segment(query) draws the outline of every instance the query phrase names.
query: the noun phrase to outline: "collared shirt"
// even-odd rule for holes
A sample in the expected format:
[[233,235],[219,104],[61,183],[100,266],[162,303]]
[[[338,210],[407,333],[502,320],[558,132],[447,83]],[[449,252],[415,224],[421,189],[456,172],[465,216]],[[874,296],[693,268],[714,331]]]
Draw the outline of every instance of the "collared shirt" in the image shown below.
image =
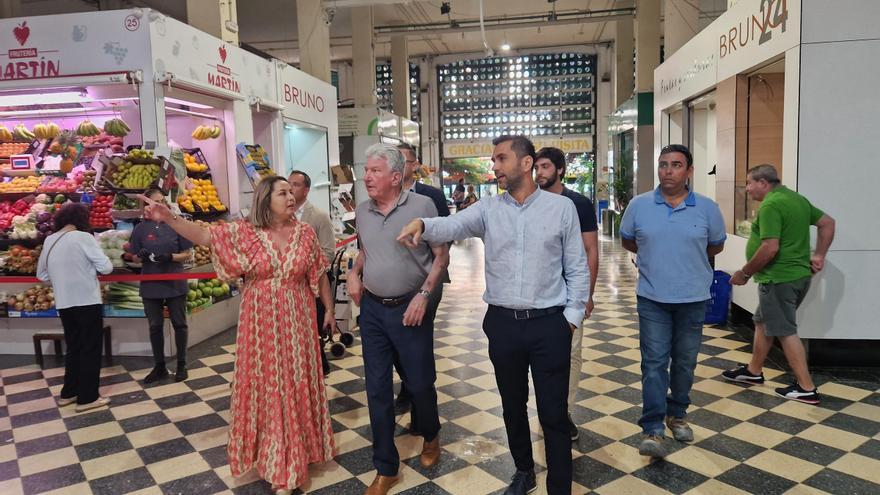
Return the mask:
[[317,235],[322,252],[327,261],[328,267],[332,265],[336,254],[336,243],[335,234],[331,219],[327,213],[314,206],[311,202],[306,201],[301,207],[297,209],[295,216],[297,220],[305,223],[311,226]]
[[356,220],[360,244],[366,256],[363,272],[364,288],[379,296],[391,298],[412,294],[418,291],[432,269],[433,257],[431,246],[426,242],[412,250],[396,241],[404,226],[414,219],[424,217],[435,217],[437,213],[433,202],[425,196],[403,191],[394,207],[387,215],[383,214],[373,200],[362,202],[356,207]]
[[622,239],[635,240],[638,248],[637,263],[640,276],[637,287],[637,295],[662,303],[683,303],[709,300],[713,274],[707,252],[707,246],[723,244],[726,239],[725,224],[717,203],[706,197],[691,191],[685,199],[674,208],[667,203],[659,187],[652,191],[644,193],[634,198],[626,208],[619,228]]
[[[130,253],[137,254],[143,249],[156,254],[172,254],[184,252],[193,248],[193,243],[180,235],[165,223],[160,223],[149,220],[144,220],[133,229],[130,240]],[[142,297],[147,298],[162,299],[176,297],[187,294],[188,288],[186,280],[167,280],[165,281],[145,281],[140,283],[139,292]],[[144,262],[141,273],[148,274],[182,273],[184,269],[182,262],[169,261],[164,263],[158,263]]]
[[484,198],[458,214],[443,218],[424,219],[424,238],[430,242],[445,242],[473,237],[481,237],[485,245],[485,271],[486,289],[483,298],[486,303],[516,310],[564,306],[566,320],[579,327],[583,320],[585,304],[589,297],[589,273],[575,206],[569,198],[536,189],[521,205],[507,193]]

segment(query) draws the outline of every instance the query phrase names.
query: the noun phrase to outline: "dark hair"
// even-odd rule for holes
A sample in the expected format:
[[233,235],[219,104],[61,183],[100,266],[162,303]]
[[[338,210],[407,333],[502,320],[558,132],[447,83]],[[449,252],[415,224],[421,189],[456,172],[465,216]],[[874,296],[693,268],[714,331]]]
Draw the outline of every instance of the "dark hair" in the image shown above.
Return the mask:
[[565,154],[561,149],[553,147],[544,147],[536,153],[535,161],[545,158],[552,162],[557,170],[566,170],[566,163]]
[[251,210],[248,219],[251,224],[259,228],[270,228],[272,220],[272,214],[270,206],[271,202],[271,195],[274,189],[275,184],[279,182],[289,182],[284,177],[276,175],[271,175],[260,180],[254,192]]
[[665,154],[677,152],[682,154],[686,157],[687,164],[689,167],[693,165],[693,157],[691,152],[688,147],[680,144],[671,144],[662,148],[660,152],[660,156]]
[[505,142],[512,141],[511,148],[516,154],[517,158],[522,158],[529,155],[534,161],[536,158],[536,154],[534,144],[526,137],[522,135],[501,135],[493,140],[492,144],[495,146]]
[[769,164],[760,164],[748,170],[748,175],[753,181],[763,180],[772,185],[780,184],[780,181],[776,168]]
[[413,152],[413,154],[417,156],[417,153],[415,148],[411,145],[408,143],[402,142],[396,145],[399,150],[407,150]]
[[306,173],[302,171],[298,170],[293,170],[289,175],[290,178],[294,175],[299,175],[303,176],[305,187],[310,188],[311,186],[311,180],[310,176]]
[[89,207],[82,203],[69,203],[63,205],[59,211],[55,213],[54,220],[55,231],[61,230],[67,225],[73,225],[79,231],[91,233],[91,226],[89,220]]

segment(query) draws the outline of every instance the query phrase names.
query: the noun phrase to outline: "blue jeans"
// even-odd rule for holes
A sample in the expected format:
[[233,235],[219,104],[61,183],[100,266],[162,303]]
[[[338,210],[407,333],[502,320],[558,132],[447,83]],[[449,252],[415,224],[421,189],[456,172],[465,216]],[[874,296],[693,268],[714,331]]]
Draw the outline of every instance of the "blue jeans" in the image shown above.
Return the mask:
[[[702,327],[706,310],[706,301],[687,303],[661,303],[639,296],[637,304],[640,326],[640,337],[643,407],[643,414],[638,423],[646,434],[664,434],[664,416],[684,418],[690,402],[689,395],[694,379],[694,370],[702,339]],[[667,397],[667,390],[671,390],[671,394]]]

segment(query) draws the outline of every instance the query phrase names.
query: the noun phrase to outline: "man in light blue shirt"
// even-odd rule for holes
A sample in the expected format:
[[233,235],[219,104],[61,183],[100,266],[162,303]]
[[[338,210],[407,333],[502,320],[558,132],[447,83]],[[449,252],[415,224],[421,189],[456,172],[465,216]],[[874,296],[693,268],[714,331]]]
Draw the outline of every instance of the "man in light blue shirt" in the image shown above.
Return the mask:
[[540,190],[531,176],[536,154],[534,145],[524,136],[502,136],[494,140],[493,171],[504,194],[485,198],[451,217],[416,219],[402,230],[399,240],[412,247],[423,238],[432,243],[479,237],[484,240],[486,290],[482,299],[490,305],[482,325],[489,340],[489,351],[502,401],[504,418],[510,448],[517,470],[505,495],[523,495],[536,487],[531,441],[526,406],[528,399],[528,373],[531,368],[535,389],[539,419],[544,433],[548,472],[547,491],[549,495],[567,495],[571,493],[572,468],[567,406],[572,330],[582,324],[586,302],[589,298],[589,276],[576,208],[569,198]]
[[626,208],[620,227],[623,248],[638,254],[637,261],[639,279],[637,287],[642,379],[643,414],[639,422],[645,436],[639,446],[639,454],[659,458],[665,457],[664,436],[664,419],[677,441],[693,441],[693,432],[685,420],[697,357],[702,339],[702,327],[713,278],[709,257],[721,253],[726,238],[725,225],[718,205],[711,199],[688,190],[687,183],[693,174],[693,158],[687,147],[680,145],[668,145],[661,150],[658,167],[660,186],[633,199]]

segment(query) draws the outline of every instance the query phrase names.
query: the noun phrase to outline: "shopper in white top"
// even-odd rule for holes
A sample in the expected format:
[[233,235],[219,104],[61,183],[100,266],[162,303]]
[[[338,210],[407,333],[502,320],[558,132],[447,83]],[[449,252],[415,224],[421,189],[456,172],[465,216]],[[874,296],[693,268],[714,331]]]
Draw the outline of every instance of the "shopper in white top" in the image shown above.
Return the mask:
[[80,412],[104,406],[110,403],[109,398],[100,397],[98,391],[101,362],[101,349],[103,322],[100,288],[96,273],[108,274],[113,268],[110,259],[106,256],[90,232],[88,208],[84,205],[71,203],[64,206],[55,216],[54,221],[57,232],[46,238],[38,263],[37,276],[43,282],[51,281],[64,332],[66,347],[64,384],[57,402],[60,407],[76,403],[76,411]]

